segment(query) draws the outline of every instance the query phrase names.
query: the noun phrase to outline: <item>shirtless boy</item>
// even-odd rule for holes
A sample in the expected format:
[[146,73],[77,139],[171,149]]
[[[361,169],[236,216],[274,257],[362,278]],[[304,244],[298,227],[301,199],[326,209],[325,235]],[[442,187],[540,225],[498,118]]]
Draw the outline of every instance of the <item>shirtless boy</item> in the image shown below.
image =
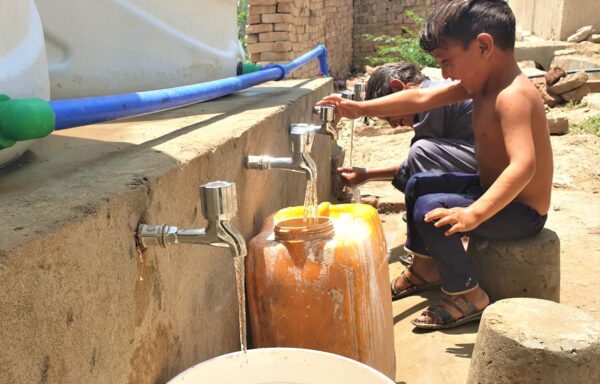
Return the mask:
[[504,0],[452,0],[438,6],[429,17],[421,33],[421,47],[432,54],[441,67],[443,76],[458,82],[443,88],[408,90],[373,100],[358,102],[342,99],[334,95],[324,98],[321,103],[335,104],[340,115],[351,118],[363,116],[388,116],[414,113],[472,98],[475,145],[479,175],[467,175],[455,173],[422,173],[411,176],[405,192],[408,217],[406,248],[415,255],[413,266],[404,271],[401,278],[394,281],[393,290],[410,293],[441,280],[443,299],[439,304],[431,306],[412,322],[416,327],[430,329],[450,328],[479,318],[490,301],[485,291],[479,287],[477,276],[461,242],[461,234],[492,239],[516,239],[534,235],[542,229],[549,211],[553,169],[552,153],[543,104],[534,86],[520,70],[514,57],[515,17]]

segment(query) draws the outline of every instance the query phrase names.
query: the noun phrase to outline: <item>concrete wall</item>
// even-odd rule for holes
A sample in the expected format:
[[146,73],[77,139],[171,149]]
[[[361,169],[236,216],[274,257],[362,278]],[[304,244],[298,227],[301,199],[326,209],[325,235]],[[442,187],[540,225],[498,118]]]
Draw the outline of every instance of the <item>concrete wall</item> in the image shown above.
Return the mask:
[[540,37],[551,40],[564,40],[581,27],[587,25],[593,25],[600,31],[600,9],[597,0],[509,0],[509,3],[517,19],[517,24],[525,30],[527,30]]
[[[308,81],[287,81],[267,84],[220,100],[126,121],[61,131],[39,142],[19,163],[1,171],[0,240],[0,383],[163,383],[192,364],[239,349],[237,310],[233,262],[228,249],[180,244],[166,249],[136,250],[134,235],[138,223],[165,223],[185,227],[204,227],[197,185],[220,179],[237,183],[239,212],[234,222],[248,240],[257,232],[265,217],[280,207],[302,204],[306,184],[303,175],[278,171],[250,171],[243,168],[243,159],[246,154],[286,155],[289,150],[288,124],[310,121],[310,105],[332,91],[331,79]],[[319,197],[324,201],[330,194],[330,138],[319,135],[312,152],[319,167]]]

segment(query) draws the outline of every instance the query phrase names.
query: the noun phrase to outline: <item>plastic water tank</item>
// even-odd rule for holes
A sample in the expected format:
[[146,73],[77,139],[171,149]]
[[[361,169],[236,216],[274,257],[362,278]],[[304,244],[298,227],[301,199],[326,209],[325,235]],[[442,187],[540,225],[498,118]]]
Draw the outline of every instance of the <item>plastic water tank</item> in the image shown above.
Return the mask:
[[[12,98],[23,98],[38,97],[48,100],[50,96],[50,88],[44,43],[44,38],[39,16],[33,0],[16,0],[12,1],[0,1],[0,94],[5,94]],[[31,145],[33,141],[17,142],[14,146],[0,150],[0,167],[14,160],[23,154]]]
[[237,37],[237,0],[36,0],[45,33],[52,94],[53,99],[95,96],[168,88],[219,79],[235,75],[237,64],[243,60],[243,53]]
[[351,384],[394,384],[394,382],[378,371],[359,362],[334,354],[318,351],[303,349],[281,348],[250,349],[245,356],[241,351],[217,357],[192,367],[172,379],[168,384],[196,384],[200,383],[221,384],[241,383],[250,384],[330,384],[338,383]]

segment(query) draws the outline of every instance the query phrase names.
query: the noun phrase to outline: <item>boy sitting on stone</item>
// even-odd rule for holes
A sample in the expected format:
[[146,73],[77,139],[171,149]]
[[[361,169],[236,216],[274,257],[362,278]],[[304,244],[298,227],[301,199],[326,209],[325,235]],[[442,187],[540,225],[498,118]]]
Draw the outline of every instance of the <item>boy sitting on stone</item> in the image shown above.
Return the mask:
[[398,291],[409,290],[413,286],[441,279],[444,298],[439,304],[431,306],[412,322],[416,327],[430,329],[450,328],[479,318],[490,301],[485,291],[479,287],[477,275],[460,239],[462,234],[492,239],[517,239],[537,234],[543,227],[549,210],[553,169],[552,152],[543,104],[534,86],[520,70],[514,57],[515,17],[504,0],[452,0],[438,6],[429,17],[421,33],[421,47],[432,54],[441,67],[443,76],[459,81],[447,87],[408,90],[377,99],[361,102],[346,100],[334,95],[325,98],[320,102],[336,105],[338,114],[346,117],[407,115],[472,98],[475,144],[479,175],[469,175],[457,173],[422,173],[413,175],[407,184],[405,194],[408,216],[407,247],[415,256],[413,264],[393,286]]

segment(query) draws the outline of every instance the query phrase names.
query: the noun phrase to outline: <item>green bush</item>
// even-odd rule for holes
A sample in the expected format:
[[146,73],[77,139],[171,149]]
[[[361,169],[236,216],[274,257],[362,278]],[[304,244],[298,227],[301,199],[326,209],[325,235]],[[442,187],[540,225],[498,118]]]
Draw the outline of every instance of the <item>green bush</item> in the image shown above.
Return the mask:
[[420,48],[419,41],[419,32],[421,27],[424,23],[424,19],[413,11],[407,10],[404,15],[414,21],[416,27],[412,28],[405,25],[402,28],[405,33],[399,36],[381,35],[377,36],[369,34],[362,35],[367,39],[374,42],[378,57],[371,57],[371,56],[364,58],[372,65],[379,65],[391,62],[396,62],[401,60],[421,66],[438,67],[436,62],[431,55]]
[[242,45],[244,52],[247,58],[247,42],[246,31],[248,11],[248,0],[238,0],[237,15],[238,32],[238,36],[239,40]]
[[591,117],[579,123],[573,125],[571,132],[575,134],[592,134],[600,137],[600,114]]

